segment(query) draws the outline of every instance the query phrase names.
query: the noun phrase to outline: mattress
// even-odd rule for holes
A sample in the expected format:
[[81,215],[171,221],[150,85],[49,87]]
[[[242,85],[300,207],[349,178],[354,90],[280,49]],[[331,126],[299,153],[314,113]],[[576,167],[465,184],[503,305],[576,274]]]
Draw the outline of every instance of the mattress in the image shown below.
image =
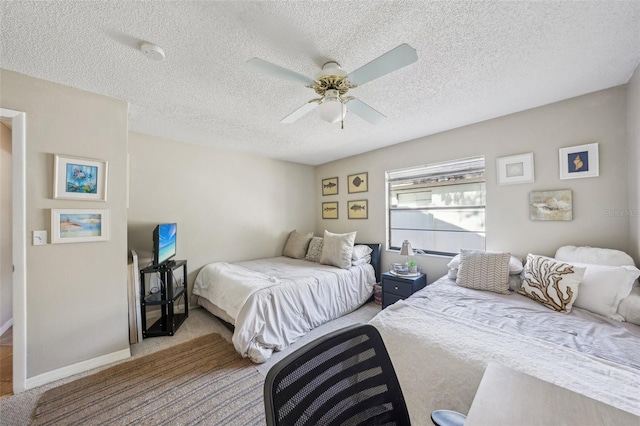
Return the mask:
[[503,295],[455,286],[456,282],[444,277],[411,296],[388,307],[369,322],[381,332],[400,381],[413,424],[431,424],[429,417],[432,410],[439,409],[450,409],[467,414],[488,361],[494,361],[630,412],[640,415],[640,327],[633,324],[617,322],[576,308],[569,314],[556,313],[532,300],[515,293]]
[[218,262],[207,265],[201,270],[196,279],[193,293],[203,300],[200,304],[215,315],[235,325],[233,343],[239,353],[257,363],[265,362],[273,352],[284,349],[312,329],[326,322],[344,315],[356,309],[371,297],[376,280],[373,267],[369,264],[353,266],[347,270],[304,260],[285,257],[277,257],[231,264]]

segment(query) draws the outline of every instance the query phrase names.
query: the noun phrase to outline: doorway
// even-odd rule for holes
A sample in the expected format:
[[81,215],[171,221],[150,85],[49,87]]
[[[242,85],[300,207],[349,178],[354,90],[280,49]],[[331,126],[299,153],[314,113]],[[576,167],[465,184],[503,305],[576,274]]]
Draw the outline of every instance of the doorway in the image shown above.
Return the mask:
[[0,120],[9,124],[11,131],[11,167],[12,193],[11,198],[12,272],[12,337],[12,346],[13,392],[17,394],[25,390],[26,384],[26,236],[26,116],[24,112],[0,108]]
[[0,399],[13,394],[12,330],[13,314],[12,279],[13,275],[12,232],[12,151],[11,122],[0,118]]

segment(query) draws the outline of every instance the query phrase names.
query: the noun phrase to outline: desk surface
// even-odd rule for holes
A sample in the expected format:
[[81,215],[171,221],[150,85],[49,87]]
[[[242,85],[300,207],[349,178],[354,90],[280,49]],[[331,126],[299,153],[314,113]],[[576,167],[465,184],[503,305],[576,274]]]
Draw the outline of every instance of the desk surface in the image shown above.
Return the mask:
[[489,363],[483,377],[465,422],[465,426],[492,425],[514,425],[525,424],[530,426],[539,425],[640,425],[640,417],[593,399],[542,380],[514,370],[496,363]]

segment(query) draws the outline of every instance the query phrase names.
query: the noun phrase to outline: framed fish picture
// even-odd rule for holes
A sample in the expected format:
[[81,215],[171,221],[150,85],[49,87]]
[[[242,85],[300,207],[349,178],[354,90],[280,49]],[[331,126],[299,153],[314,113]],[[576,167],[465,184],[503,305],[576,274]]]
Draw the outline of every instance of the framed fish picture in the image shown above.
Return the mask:
[[348,219],[368,219],[368,200],[356,200],[352,201],[348,201]]
[[52,225],[52,244],[104,241],[109,240],[109,233],[108,210],[104,209],[52,209],[51,215]]
[[323,202],[322,205],[322,219],[338,219],[338,202]]
[[322,194],[323,196],[332,195],[337,195],[338,193],[338,177],[333,177],[331,178],[327,178],[322,180]]
[[107,197],[107,189],[108,161],[76,157],[66,156],[56,154],[54,164],[54,181],[53,196],[57,199],[66,199],[100,201],[106,201]]
[[368,190],[368,172],[364,172],[348,176],[348,193],[352,193],[367,192]]

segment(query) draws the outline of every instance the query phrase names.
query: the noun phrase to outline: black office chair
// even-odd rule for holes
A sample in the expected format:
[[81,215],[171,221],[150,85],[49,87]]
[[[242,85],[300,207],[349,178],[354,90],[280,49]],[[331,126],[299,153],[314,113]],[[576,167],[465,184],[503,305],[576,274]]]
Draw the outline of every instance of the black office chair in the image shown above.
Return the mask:
[[267,425],[301,425],[411,425],[402,392],[386,349],[379,333],[373,326],[364,324],[348,327],[331,333],[308,344],[289,355],[272,367],[266,377],[264,393]]

